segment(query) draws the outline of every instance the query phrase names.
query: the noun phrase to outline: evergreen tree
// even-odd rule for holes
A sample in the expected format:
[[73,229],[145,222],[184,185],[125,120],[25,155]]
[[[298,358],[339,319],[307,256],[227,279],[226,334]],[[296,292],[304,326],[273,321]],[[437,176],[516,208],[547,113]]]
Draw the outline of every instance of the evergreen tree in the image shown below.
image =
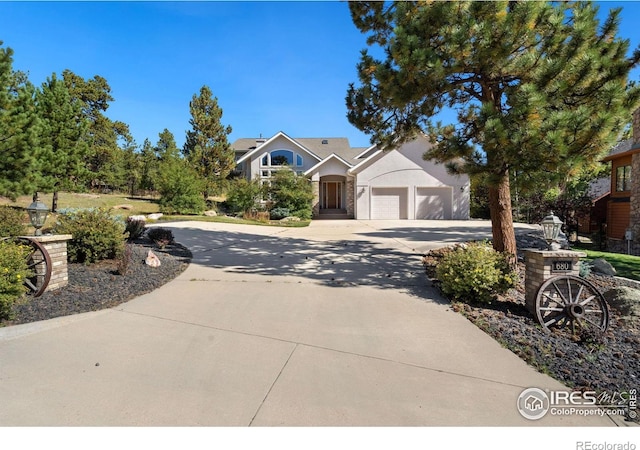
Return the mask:
[[[598,8],[589,2],[550,2],[504,1],[480,2],[458,1],[454,2],[350,2],[353,23],[364,33],[369,33],[368,44],[381,46],[386,59],[377,59],[364,50],[358,65],[360,86],[350,85],[346,100],[350,123],[372,135],[372,141],[384,147],[392,146],[412,138],[417,133],[427,133],[435,145],[424,156],[448,163],[453,172],[486,175],[495,250],[516,254],[509,178],[512,172],[554,174],[597,158],[617,138],[638,100],[640,90],[627,84],[629,70],[640,60],[640,50],[627,57],[630,42],[617,37],[620,9],[612,10],[601,26],[597,18]],[[446,107],[457,111],[457,124],[443,124],[432,119]]]
[[39,122],[36,112],[34,97],[35,89],[26,79],[23,74],[14,72],[12,68],[12,48],[3,48],[0,40],[0,195],[8,197],[15,201],[18,195],[33,192],[36,186],[34,174],[35,162],[35,156],[38,148]]
[[145,139],[140,152],[140,182],[139,187],[145,191],[154,191],[157,189],[156,185],[158,174],[159,162],[154,149],[149,139]]
[[206,182],[204,193],[205,200],[212,192],[219,191],[224,181],[235,167],[235,155],[227,138],[232,130],[231,126],[223,126],[221,122],[223,111],[218,105],[217,98],[212,97],[212,92],[206,85],[200,89],[199,95],[194,95],[190,103],[190,112],[192,117],[189,122],[193,129],[187,132],[183,152],[187,159]]
[[41,87],[36,93],[36,101],[38,114],[42,122],[41,135],[41,150],[38,156],[39,190],[53,191],[52,212],[57,211],[57,195],[59,190],[76,190],[79,186],[79,181],[85,178],[86,169],[85,160],[88,151],[87,138],[88,121],[83,117],[79,102],[71,102],[71,97],[65,83],[53,74]]

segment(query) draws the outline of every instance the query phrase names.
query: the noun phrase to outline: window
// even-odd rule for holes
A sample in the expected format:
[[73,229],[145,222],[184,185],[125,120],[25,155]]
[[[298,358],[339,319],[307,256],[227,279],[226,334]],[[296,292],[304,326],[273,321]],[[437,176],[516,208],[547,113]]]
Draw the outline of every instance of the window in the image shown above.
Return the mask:
[[285,165],[292,166],[294,161],[293,157],[294,155],[292,151],[286,150],[277,150],[270,153],[271,166],[280,166]]
[[619,192],[626,191],[630,191],[631,187],[631,165],[617,167],[616,172],[616,191]]
[[264,154],[261,159],[261,167],[288,166],[294,166],[294,160],[295,162],[295,166],[299,167],[303,167],[303,159],[302,155],[294,154],[294,151],[281,149],[282,150],[276,150],[269,153]]

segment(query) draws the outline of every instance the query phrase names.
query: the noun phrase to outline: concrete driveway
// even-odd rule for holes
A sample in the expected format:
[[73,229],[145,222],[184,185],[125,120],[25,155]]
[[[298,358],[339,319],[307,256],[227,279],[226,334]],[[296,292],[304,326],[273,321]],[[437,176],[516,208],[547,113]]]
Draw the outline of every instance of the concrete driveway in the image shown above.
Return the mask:
[[308,228],[281,228],[188,222],[161,225],[172,228],[178,241],[193,250],[193,262],[183,274],[159,289],[113,309],[42,322],[0,329],[0,425],[165,426],[325,426],[613,425],[607,418],[550,415],[538,421],[525,420],[516,410],[516,400],[524,388],[563,389],[563,385],[533,370],[457,313],[451,311],[425,279],[419,256],[427,249],[464,240],[491,236],[489,222],[354,221],[316,221]]

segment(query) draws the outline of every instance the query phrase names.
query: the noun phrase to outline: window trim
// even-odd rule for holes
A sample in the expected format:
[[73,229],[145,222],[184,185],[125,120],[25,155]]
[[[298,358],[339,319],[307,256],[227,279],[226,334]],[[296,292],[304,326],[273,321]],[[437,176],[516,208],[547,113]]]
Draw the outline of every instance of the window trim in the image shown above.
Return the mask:
[[615,192],[627,192],[631,190],[631,171],[632,167],[629,163],[629,165],[621,165],[616,168],[615,179]]

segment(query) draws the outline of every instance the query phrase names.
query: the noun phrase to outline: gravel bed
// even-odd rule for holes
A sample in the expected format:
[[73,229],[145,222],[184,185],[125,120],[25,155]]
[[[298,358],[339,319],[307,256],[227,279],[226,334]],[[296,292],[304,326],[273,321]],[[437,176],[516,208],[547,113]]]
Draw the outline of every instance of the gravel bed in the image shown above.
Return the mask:
[[[186,269],[191,259],[191,251],[176,243],[160,248],[149,239],[141,239],[127,244],[130,250],[129,261],[125,275],[119,275],[117,261],[108,260],[89,265],[79,264],[68,264],[69,284],[62,288],[45,292],[39,297],[27,297],[13,307],[14,319],[0,322],[0,326],[6,326],[26,323],[91,311],[95,311],[112,307],[153,290],[173,279]],[[150,267],[144,263],[149,250],[153,251],[158,257],[161,263],[160,267]]]
[[[609,326],[606,332],[584,332],[573,335],[568,329],[547,331],[538,324],[537,319],[525,308],[524,283],[524,264],[519,262],[520,282],[518,286],[488,305],[458,302],[451,302],[451,309],[462,314],[470,321],[540,372],[547,374],[573,390],[582,391],[597,391],[605,401],[608,396],[640,388],[640,331],[637,323],[626,323],[614,308],[610,308]],[[633,283],[614,277],[591,274],[587,278],[603,293],[615,286],[625,285],[638,288]],[[435,277],[435,267],[442,254],[440,249],[429,252],[424,260],[427,274],[437,288],[440,284]],[[533,247],[526,235],[518,239],[519,249]],[[638,422],[637,416],[633,421]]]

